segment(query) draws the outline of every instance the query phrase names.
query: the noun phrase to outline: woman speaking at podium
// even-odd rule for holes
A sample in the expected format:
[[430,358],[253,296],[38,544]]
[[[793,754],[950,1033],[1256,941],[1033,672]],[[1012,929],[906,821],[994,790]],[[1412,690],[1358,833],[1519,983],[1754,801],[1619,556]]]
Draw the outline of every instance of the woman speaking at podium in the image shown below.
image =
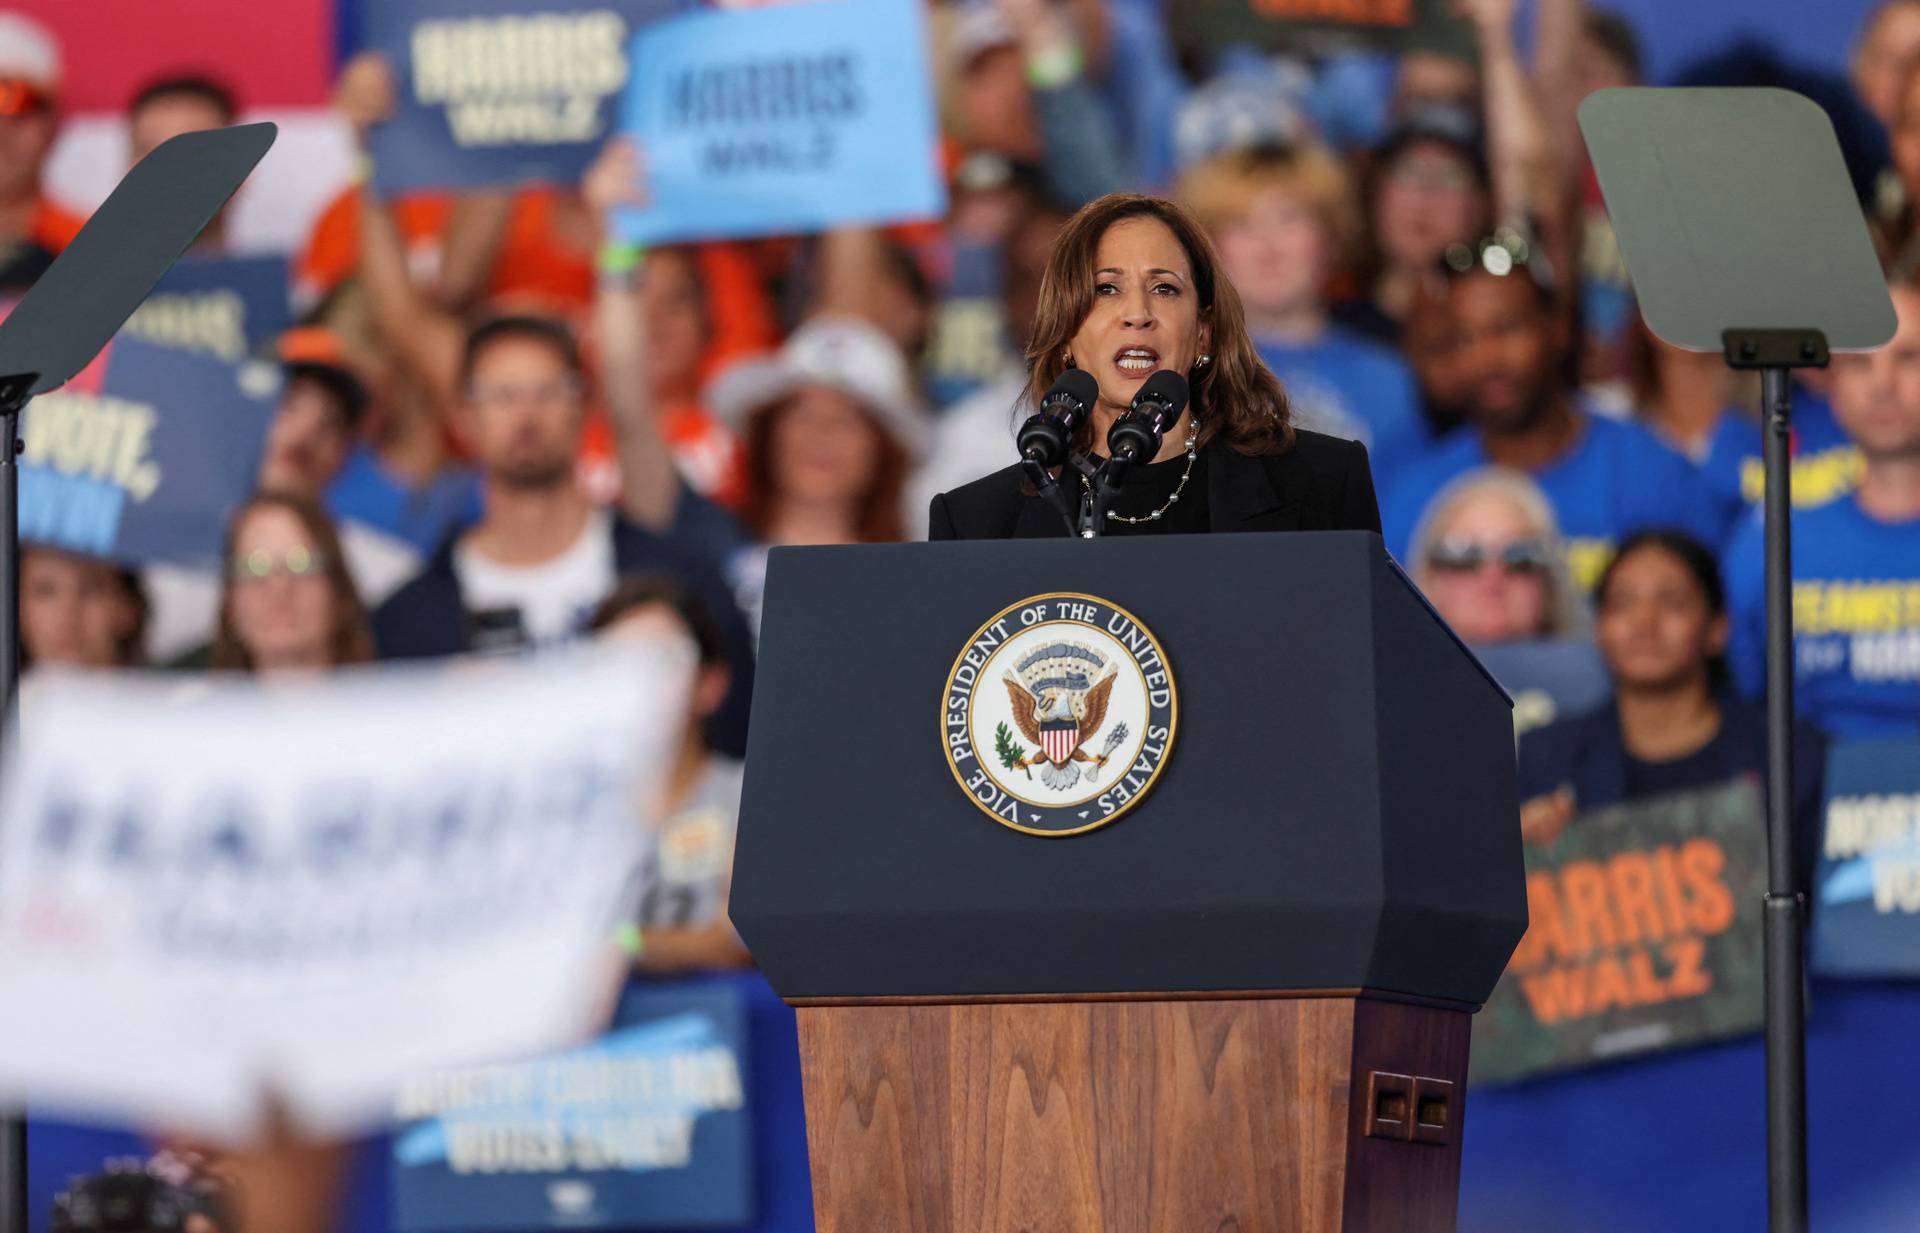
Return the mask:
[[[1028,350],[1027,405],[1038,406],[1068,368],[1081,369],[1097,383],[1098,394],[1075,430],[1070,459],[1058,469],[1059,485],[1077,508],[1091,472],[1106,456],[1109,432],[1141,396],[1149,378],[1163,370],[1186,378],[1188,403],[1161,438],[1158,452],[1126,470],[1096,534],[1126,534],[1355,529],[1380,531],[1379,514],[1364,446],[1291,426],[1286,394],[1261,362],[1246,331],[1240,300],[1203,229],[1183,208],[1161,198],[1115,193],[1086,205],[1065,226],[1048,261]],[[1061,510],[1042,496],[1022,462],[932,498],[929,539],[1030,538],[1071,534]]]

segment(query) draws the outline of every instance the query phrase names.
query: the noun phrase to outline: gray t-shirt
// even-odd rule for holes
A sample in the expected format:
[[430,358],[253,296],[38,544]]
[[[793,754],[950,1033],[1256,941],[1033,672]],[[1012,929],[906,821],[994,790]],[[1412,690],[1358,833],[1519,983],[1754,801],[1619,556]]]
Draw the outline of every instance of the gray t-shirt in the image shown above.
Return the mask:
[[642,929],[697,928],[711,925],[721,912],[730,877],[742,787],[743,764],[736,760],[714,755],[690,797],[648,837],[641,874],[637,922]]

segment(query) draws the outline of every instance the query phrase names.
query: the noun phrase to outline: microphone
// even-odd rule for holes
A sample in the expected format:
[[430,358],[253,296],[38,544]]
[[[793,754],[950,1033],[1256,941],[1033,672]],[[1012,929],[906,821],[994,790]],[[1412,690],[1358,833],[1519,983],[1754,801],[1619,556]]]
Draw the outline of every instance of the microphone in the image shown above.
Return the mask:
[[1087,418],[1098,395],[1097,381],[1085,370],[1068,368],[1053,384],[1042,399],[1037,413],[1027,419],[1017,435],[1017,445],[1023,460],[1048,469],[1065,463],[1074,434]]
[[1133,464],[1150,461],[1159,452],[1165,433],[1175,424],[1189,399],[1189,385],[1181,375],[1170,370],[1159,370],[1147,379],[1133,399],[1128,411],[1117,420],[1109,431],[1107,441],[1111,460],[1123,469]]

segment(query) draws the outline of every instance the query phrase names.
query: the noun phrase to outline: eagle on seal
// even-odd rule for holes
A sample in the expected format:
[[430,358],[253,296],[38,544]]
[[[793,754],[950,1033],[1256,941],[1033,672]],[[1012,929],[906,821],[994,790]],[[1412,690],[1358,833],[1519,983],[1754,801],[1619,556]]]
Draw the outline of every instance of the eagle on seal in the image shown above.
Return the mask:
[[1061,791],[1073,787],[1083,775],[1079,764],[1093,764],[1083,773],[1091,784],[1118,741],[1110,739],[1108,751],[1097,757],[1081,748],[1103,727],[1116,674],[1099,652],[1079,643],[1063,642],[1042,646],[1021,657],[1014,672],[1003,674],[1016,722],[1023,735],[1041,749],[1016,761],[1012,769],[1025,771],[1035,768],[1043,785]]

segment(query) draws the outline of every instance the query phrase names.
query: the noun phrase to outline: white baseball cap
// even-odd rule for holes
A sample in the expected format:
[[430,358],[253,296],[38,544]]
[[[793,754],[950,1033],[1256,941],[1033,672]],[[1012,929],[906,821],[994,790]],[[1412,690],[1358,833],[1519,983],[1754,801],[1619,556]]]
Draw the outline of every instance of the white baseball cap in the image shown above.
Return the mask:
[[922,455],[932,435],[928,417],[914,388],[907,362],[890,336],[864,319],[841,315],[822,315],[811,319],[794,332],[778,353],[729,365],[708,387],[705,400],[712,415],[740,432],[755,413],[810,385],[842,391],[863,405],[915,459]]
[[44,25],[18,12],[0,11],[0,80],[25,81],[48,95],[57,93],[62,77],[61,55],[58,41]]

